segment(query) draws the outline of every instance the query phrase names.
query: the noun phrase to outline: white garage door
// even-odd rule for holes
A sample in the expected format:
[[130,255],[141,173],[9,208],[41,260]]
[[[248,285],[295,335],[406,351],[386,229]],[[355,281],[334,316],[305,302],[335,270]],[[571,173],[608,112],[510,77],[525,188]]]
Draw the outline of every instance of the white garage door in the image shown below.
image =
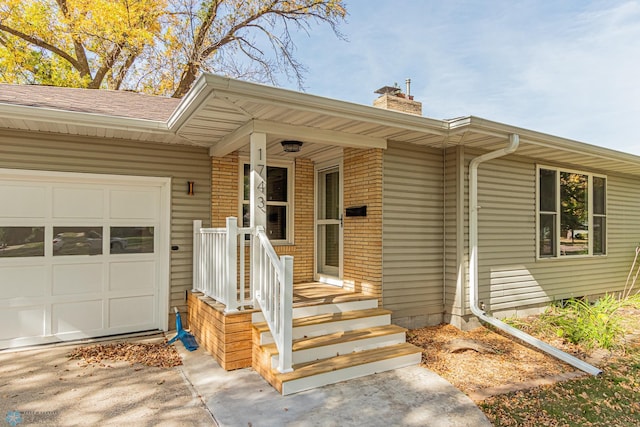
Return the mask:
[[4,348],[156,329],[166,329],[168,306],[168,248],[170,189],[170,179],[103,175],[0,170],[0,348]]

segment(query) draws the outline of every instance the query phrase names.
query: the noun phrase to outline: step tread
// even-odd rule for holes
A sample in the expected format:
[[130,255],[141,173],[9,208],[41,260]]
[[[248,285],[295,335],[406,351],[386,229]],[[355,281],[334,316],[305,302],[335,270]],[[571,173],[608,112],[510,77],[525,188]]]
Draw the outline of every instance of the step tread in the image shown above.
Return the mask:
[[[405,333],[407,329],[396,325],[390,324],[391,325],[380,326],[350,331],[341,331],[330,334],[307,338],[301,338],[293,341],[293,352],[298,351],[349,342],[355,342],[359,340],[378,337],[400,333]],[[271,355],[279,354],[275,343],[263,344],[262,348]]]
[[402,343],[376,349],[363,351],[334,357],[306,363],[294,365],[294,371],[287,373],[276,373],[275,378],[278,382],[282,383],[351,367],[413,354],[421,353],[422,349],[409,343]]
[[377,300],[377,298],[372,297],[361,294],[347,294],[343,295],[336,295],[317,297],[306,297],[294,296],[293,307],[298,308],[318,305],[343,303],[350,302]]
[[[373,308],[371,309],[367,309],[317,315],[293,319],[293,328],[333,322],[349,320],[370,317],[385,315],[390,315],[392,311],[380,308]],[[260,332],[265,332],[269,330],[267,322],[259,322],[252,325]]]

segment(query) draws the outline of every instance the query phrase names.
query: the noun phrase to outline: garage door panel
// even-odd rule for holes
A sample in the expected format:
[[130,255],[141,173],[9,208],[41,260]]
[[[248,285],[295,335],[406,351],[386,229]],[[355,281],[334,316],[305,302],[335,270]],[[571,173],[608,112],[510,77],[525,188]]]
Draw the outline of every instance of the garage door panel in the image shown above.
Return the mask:
[[150,261],[144,262],[115,262],[110,264],[109,287],[109,291],[123,291],[121,290],[133,291],[137,290],[147,292],[153,291],[155,282],[155,262]]
[[24,266],[4,266],[0,267],[0,299],[40,297],[44,296],[46,291],[46,269],[44,265],[26,265]]
[[53,216],[55,219],[74,218],[83,218],[96,219],[103,218],[104,214],[104,190],[100,189],[72,188],[54,188],[53,193]]
[[101,263],[94,263],[90,264],[66,264],[53,266],[53,285],[52,292],[54,296],[65,295],[75,295],[101,292],[103,288],[103,267]]
[[166,239],[169,232],[170,204],[170,181],[165,178],[45,172],[39,171],[14,173],[0,168],[0,348],[14,347],[162,328],[166,326],[166,300],[169,296],[167,266],[169,248]]
[[26,337],[43,336],[45,333],[44,329],[45,321],[45,312],[46,307],[43,305],[36,306],[9,308],[3,308],[0,312],[0,340],[8,340],[20,337]]
[[46,187],[42,186],[3,185],[0,180],[0,218],[44,218],[47,213]]
[[52,304],[52,331],[54,334],[78,332],[88,332],[103,329],[103,304],[101,300],[96,300],[92,301],[86,301]]
[[153,220],[157,218],[160,210],[159,195],[157,191],[143,191],[139,190],[135,191],[113,190],[110,195],[111,204],[110,205],[110,219],[117,219],[146,220]]
[[109,328],[128,327],[152,327],[154,319],[154,313],[155,299],[153,295],[124,298],[114,298],[109,301]]

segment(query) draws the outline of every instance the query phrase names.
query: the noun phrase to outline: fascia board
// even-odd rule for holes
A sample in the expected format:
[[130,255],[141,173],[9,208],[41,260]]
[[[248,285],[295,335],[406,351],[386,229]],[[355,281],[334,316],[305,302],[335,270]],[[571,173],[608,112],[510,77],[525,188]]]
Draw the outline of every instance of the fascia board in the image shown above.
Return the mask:
[[193,86],[179,104],[168,120],[167,125],[174,133],[178,134],[185,123],[188,120],[196,113],[209,98],[214,89],[208,84],[206,75],[202,74],[196,81]]
[[0,115],[6,118],[18,120],[60,124],[65,123],[76,125],[131,131],[142,131],[157,134],[165,134],[170,133],[166,123],[159,121],[102,115],[102,114],[69,111],[38,107],[26,106],[12,104],[0,103]]
[[450,125],[445,121],[389,110],[297,92],[292,90],[279,88],[222,77],[210,74],[206,74],[202,77],[215,92],[215,96],[227,98],[231,101],[239,98],[246,99],[265,104],[293,108],[299,111],[306,111],[367,122],[419,132],[427,132],[440,135],[447,134]]
[[637,165],[640,165],[640,156],[590,144],[522,128],[473,116],[468,116],[450,122],[451,134],[460,133],[471,131],[494,136],[500,136],[508,139],[509,134],[519,134],[521,142],[579,154],[586,154],[595,156],[610,160]]

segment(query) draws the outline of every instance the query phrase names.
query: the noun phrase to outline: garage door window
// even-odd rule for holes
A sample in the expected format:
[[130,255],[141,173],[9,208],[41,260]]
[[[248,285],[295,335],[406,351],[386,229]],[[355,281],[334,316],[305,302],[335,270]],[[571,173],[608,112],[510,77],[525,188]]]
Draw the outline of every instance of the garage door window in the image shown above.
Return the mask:
[[110,227],[110,234],[111,238],[110,243],[110,254],[125,253],[154,253],[154,227]]
[[67,255],[100,255],[103,253],[102,248],[102,227],[54,227],[53,232],[54,238],[52,243],[54,256]]
[[6,226],[0,228],[0,258],[19,257],[35,257],[44,256],[44,227],[28,227],[16,226],[14,227]]

